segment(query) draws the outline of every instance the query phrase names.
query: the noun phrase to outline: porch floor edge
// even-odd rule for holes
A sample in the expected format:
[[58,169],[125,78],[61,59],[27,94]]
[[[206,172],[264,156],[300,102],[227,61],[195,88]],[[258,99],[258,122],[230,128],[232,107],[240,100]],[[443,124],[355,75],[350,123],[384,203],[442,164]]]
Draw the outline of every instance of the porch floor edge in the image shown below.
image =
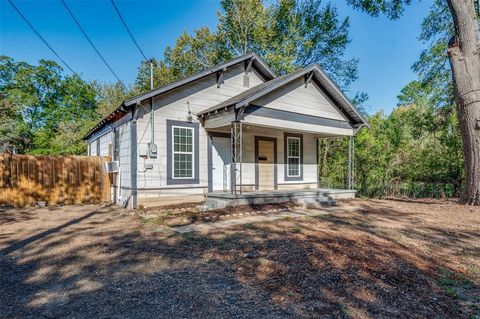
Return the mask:
[[234,194],[223,192],[211,192],[206,194],[205,203],[209,209],[214,209],[247,205],[277,204],[287,202],[295,202],[300,204],[313,206],[317,205],[322,206],[330,206],[336,204],[336,199],[340,199],[355,198],[356,192],[355,190],[340,189],[306,189],[302,190],[282,190],[268,191],[246,192],[242,194]]
[[324,195],[337,195],[344,194],[346,195],[351,194],[355,196],[357,190],[341,189],[304,189],[302,190],[284,190],[262,191],[244,192],[241,194],[233,194],[229,192],[210,192],[206,194],[207,199],[208,198],[239,199],[240,198],[261,198],[270,197],[301,196]]

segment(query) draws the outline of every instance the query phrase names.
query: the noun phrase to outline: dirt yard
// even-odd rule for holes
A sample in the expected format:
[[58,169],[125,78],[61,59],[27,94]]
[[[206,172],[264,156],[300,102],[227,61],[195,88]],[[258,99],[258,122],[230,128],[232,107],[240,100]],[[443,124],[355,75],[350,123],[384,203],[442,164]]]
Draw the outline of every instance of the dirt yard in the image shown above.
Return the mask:
[[356,200],[341,205],[356,206],[358,210],[348,213],[330,212],[321,216],[286,219],[266,223],[248,224],[214,232],[179,235],[172,232],[168,225],[145,223],[139,215],[116,208],[89,206],[72,206],[61,208],[16,209],[0,210],[0,318],[99,318],[122,317],[145,318],[153,317],[168,318],[480,318],[480,209],[462,206],[447,201],[407,202],[400,201]]

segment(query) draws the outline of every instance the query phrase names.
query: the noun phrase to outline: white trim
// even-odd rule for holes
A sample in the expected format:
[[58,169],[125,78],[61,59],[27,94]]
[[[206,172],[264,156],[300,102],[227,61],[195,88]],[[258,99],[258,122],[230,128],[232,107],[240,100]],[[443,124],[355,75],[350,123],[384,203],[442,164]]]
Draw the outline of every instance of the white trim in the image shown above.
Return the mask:
[[[171,157],[172,165],[172,179],[180,180],[185,179],[191,179],[195,177],[195,160],[194,156],[195,152],[195,131],[193,127],[174,125],[172,125],[171,128],[172,129],[171,134],[171,141],[172,153]],[[191,152],[187,152],[175,151],[174,132],[175,128],[191,130],[192,134],[191,139],[192,146],[192,150]],[[174,158],[175,154],[190,154],[192,157],[192,172],[191,176],[179,177],[175,177],[175,163]]]
[[[301,161],[301,140],[299,137],[287,136],[287,144],[286,142],[287,150],[286,148],[287,161],[285,164],[287,167],[287,177],[300,177],[301,175],[300,169]],[[298,174],[294,175],[289,174],[289,167],[290,165],[288,160],[290,159],[288,158],[298,158]],[[298,145],[299,147],[298,152],[298,156],[290,156],[289,153],[289,140],[298,140]]]

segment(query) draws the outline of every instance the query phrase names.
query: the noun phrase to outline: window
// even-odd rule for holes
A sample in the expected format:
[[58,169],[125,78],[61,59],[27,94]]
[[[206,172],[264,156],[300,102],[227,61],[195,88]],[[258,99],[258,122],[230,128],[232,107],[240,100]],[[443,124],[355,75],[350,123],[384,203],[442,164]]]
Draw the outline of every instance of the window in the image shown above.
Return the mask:
[[299,177],[300,175],[300,138],[294,137],[287,137],[287,172],[287,176],[290,177]]
[[285,164],[284,177],[286,181],[296,181],[303,180],[303,135],[290,133],[285,133],[284,137],[285,157]]
[[166,133],[167,141],[167,185],[184,184],[199,184],[199,124],[174,120],[167,120],[167,129]]
[[173,178],[193,178],[194,165],[193,161],[194,151],[193,138],[194,132],[193,128],[179,127],[173,126],[173,135]]

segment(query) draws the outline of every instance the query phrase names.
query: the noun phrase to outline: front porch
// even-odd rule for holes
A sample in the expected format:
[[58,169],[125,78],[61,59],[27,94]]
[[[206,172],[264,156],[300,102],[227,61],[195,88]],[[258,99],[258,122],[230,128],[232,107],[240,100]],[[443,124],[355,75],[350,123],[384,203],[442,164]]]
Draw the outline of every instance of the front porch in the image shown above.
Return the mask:
[[[362,126],[366,125],[366,121],[350,102],[330,81],[316,65],[284,77],[280,77],[245,91],[215,106],[197,114],[208,135],[208,192],[206,196],[206,203],[209,208],[219,208],[227,206],[250,205],[274,203],[289,201],[326,205],[334,204],[335,198],[354,198],[356,193],[353,189],[354,152],[354,136]],[[344,185],[337,190],[322,184],[319,177],[319,139],[333,137],[349,137],[348,158],[348,166]]]
[[275,204],[287,202],[292,202],[304,205],[321,206],[330,206],[335,205],[337,199],[342,199],[355,198],[356,191],[345,189],[303,189],[301,190],[284,190],[264,191],[246,192],[235,194],[228,192],[211,192],[206,195],[205,204],[209,209],[217,209],[231,206],[252,205]]
[[[210,210],[232,206],[272,204],[290,201],[305,205],[330,206],[336,203],[335,199],[355,198],[356,192],[353,188],[353,139],[350,135],[347,173],[346,180],[341,185],[330,185],[319,178],[319,154],[318,143],[323,138],[332,138],[331,134],[307,131],[290,127],[281,127],[253,125],[249,122],[239,121],[227,126],[208,131],[208,191],[205,195],[205,204]],[[289,144],[293,138],[295,148]]]

